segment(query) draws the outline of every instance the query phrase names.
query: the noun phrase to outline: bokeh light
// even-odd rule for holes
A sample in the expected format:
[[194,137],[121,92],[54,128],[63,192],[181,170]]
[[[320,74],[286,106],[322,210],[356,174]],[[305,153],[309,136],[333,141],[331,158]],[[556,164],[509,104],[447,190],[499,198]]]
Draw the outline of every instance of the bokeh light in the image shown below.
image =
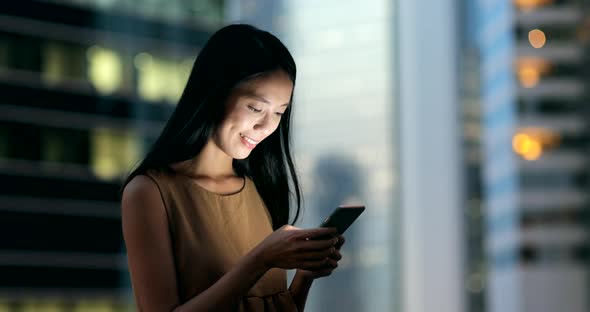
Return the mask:
[[528,34],[529,43],[535,48],[542,48],[546,43],[546,36],[544,32],[539,29],[532,29]]
[[519,130],[517,134],[514,135],[512,142],[513,150],[525,160],[533,161],[539,159],[545,151],[556,147],[560,142],[560,137],[557,133],[549,129],[532,127],[530,128],[523,128]]
[[542,148],[540,143],[530,136],[526,134],[521,133],[514,136],[513,141],[513,148],[516,153],[520,155],[527,160],[536,160],[541,156],[542,152]]
[[532,88],[536,86],[540,80],[540,74],[538,70],[534,67],[529,66],[527,67],[519,68],[518,73],[518,77],[522,85],[527,88]]
[[516,69],[517,77],[521,85],[526,88],[532,88],[536,86],[540,81],[542,77],[550,72],[552,66],[547,60],[537,57],[520,57],[517,61],[516,65]]
[[87,56],[89,64],[88,77],[96,89],[103,94],[110,94],[117,90],[122,85],[123,67],[121,58],[115,51],[97,46],[91,46],[87,52]]
[[521,10],[526,11],[550,4],[554,2],[553,0],[515,0],[514,2],[517,7]]

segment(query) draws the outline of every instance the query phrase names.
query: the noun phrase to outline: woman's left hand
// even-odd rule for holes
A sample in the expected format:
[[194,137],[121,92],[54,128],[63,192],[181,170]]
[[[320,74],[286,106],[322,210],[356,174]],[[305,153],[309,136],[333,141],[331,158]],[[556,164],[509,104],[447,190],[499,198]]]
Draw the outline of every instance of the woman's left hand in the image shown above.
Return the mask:
[[341,235],[337,235],[338,241],[334,246],[334,251],[330,257],[326,258],[325,265],[324,265],[316,270],[306,270],[298,269],[297,273],[302,275],[302,277],[309,279],[314,279],[324,277],[331,275],[333,271],[337,268],[338,264],[342,257],[340,250],[346,239]]

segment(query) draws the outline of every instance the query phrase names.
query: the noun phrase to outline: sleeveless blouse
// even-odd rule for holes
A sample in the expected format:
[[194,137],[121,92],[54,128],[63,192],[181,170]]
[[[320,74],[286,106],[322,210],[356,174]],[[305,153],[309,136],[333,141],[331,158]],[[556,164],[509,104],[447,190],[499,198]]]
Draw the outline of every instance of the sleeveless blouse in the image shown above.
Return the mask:
[[[243,188],[239,192],[228,195],[221,195],[208,191],[200,186],[190,177],[162,170],[151,170],[146,173],[158,186],[165,206],[170,231],[179,297],[182,304],[207,289],[231,269],[239,260],[272,232],[272,219],[252,180],[246,177]],[[265,273],[242,299],[238,308],[239,312],[260,311],[298,311],[287,287],[287,276],[285,270],[274,268]]]

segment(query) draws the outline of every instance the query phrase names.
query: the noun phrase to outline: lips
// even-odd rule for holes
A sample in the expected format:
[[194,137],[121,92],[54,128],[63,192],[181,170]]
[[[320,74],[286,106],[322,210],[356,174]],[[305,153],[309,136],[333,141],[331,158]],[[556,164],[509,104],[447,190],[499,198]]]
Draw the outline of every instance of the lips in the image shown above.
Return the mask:
[[240,134],[241,142],[249,148],[252,149],[260,142],[260,140],[256,140],[247,136]]

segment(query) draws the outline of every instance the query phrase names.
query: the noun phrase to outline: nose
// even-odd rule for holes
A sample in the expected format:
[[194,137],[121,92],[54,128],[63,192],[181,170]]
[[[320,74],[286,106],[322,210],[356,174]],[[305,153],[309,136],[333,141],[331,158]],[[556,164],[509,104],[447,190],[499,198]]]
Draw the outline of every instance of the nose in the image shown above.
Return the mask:
[[278,122],[275,122],[272,117],[267,114],[265,114],[259,118],[254,125],[254,130],[261,132],[264,136],[265,137],[269,135],[275,130],[278,125]]

